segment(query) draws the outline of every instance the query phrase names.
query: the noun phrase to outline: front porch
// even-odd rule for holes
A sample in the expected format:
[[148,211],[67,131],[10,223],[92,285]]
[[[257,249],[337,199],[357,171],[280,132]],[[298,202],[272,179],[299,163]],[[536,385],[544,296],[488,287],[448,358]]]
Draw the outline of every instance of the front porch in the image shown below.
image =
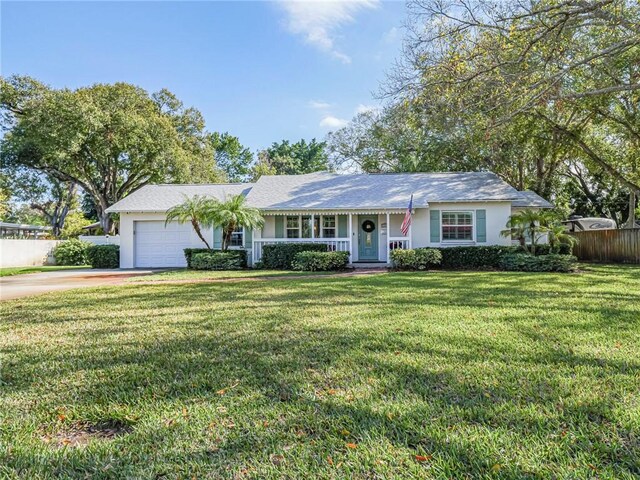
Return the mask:
[[411,227],[407,236],[403,236],[400,230],[405,213],[395,210],[391,211],[312,212],[264,212],[265,224],[262,230],[255,230],[252,235],[251,248],[252,263],[261,261],[264,245],[283,243],[319,243],[327,245],[328,251],[346,251],[350,253],[350,264],[388,264],[390,260],[390,252],[395,249],[412,247]]

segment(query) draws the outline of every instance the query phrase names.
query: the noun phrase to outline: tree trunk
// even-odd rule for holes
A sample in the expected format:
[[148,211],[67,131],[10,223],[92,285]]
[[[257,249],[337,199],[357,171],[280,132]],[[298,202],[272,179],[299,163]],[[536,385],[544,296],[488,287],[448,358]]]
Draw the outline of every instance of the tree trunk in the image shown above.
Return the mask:
[[113,226],[113,222],[109,214],[104,211],[101,207],[97,205],[96,208],[101,227],[105,234],[112,234]]
[[531,231],[531,251],[532,255],[535,255],[535,246],[536,248],[535,241],[535,223],[531,223],[530,227]]
[[636,218],[635,212],[636,206],[636,196],[635,191],[631,190],[629,198],[629,206],[628,204],[629,211],[629,215],[628,219],[623,228],[635,228]]
[[194,229],[199,238],[204,242],[207,248],[207,249],[211,249],[211,247],[202,234],[201,231],[200,227],[198,223],[195,219],[192,219],[191,222]]
[[222,250],[225,251],[227,250],[230,244],[233,233],[236,229],[236,225],[235,224],[231,224],[226,226],[227,227],[223,229],[223,235]]

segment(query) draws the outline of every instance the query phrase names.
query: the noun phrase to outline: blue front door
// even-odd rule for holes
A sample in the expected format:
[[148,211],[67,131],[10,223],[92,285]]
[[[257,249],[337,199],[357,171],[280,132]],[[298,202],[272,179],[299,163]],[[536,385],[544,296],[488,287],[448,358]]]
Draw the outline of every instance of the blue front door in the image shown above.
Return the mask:
[[358,246],[359,258],[358,256],[359,261],[378,261],[378,241],[377,216],[364,216],[360,215],[358,220],[359,224]]

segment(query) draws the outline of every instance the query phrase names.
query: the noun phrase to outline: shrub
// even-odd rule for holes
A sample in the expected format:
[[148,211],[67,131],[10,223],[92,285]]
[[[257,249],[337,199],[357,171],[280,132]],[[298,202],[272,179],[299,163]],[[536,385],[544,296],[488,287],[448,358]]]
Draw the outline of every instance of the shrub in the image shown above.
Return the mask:
[[107,268],[105,269],[119,268],[120,263],[119,260],[119,245],[93,245],[87,248],[87,258],[93,269],[94,268]]
[[516,253],[514,254],[508,254],[503,257],[501,261],[501,266],[504,270],[511,271],[542,272],[571,272],[577,270],[577,257],[569,255],[552,254],[536,256],[523,253]]
[[407,270],[425,270],[432,266],[438,265],[441,263],[442,257],[440,250],[431,248],[419,248],[417,249],[394,249],[391,253],[391,258],[393,262],[393,266],[398,269]]
[[88,263],[87,255],[87,250],[92,244],[75,239],[71,239],[62,242],[54,248],[53,253],[57,265],[84,265]]
[[194,254],[201,253],[210,253],[214,251],[212,249],[202,248],[186,248],[182,251],[184,251],[184,255],[187,263],[187,268],[193,268],[192,265],[192,257]]
[[193,269],[200,270],[239,270],[245,268],[246,264],[246,251],[242,250],[230,250],[226,251],[213,251],[194,253],[191,258],[191,264]]
[[504,255],[518,252],[521,247],[515,246],[461,246],[457,247],[440,248],[442,256],[441,265],[443,269],[455,269],[464,270],[500,268],[501,260]]
[[265,245],[263,249],[261,261],[265,269],[282,269],[287,270],[292,269],[292,264],[297,253],[309,251],[320,252],[327,252],[328,248],[326,244],[316,243],[276,243],[278,244]]
[[292,269],[302,271],[332,271],[345,269],[348,263],[349,257],[349,252],[341,251],[324,252],[314,251],[303,251],[296,254],[292,263]]
[[[557,251],[552,251],[550,244],[537,244],[535,250],[535,256],[548,255],[554,253],[564,255],[571,255],[573,250],[573,245],[566,243],[559,243],[556,248]],[[530,252],[530,245],[527,245],[527,249],[523,249],[523,248],[519,246],[517,252],[520,253],[526,253]]]

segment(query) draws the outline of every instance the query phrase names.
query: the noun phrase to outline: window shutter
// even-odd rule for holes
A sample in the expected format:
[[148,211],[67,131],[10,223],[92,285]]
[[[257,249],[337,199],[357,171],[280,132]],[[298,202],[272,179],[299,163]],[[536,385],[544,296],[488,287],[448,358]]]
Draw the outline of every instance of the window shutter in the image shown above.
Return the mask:
[[216,226],[215,228],[214,226],[213,239],[213,248],[216,249],[221,249],[222,247],[222,229],[220,226]]
[[245,248],[250,249],[252,248],[252,236],[253,232],[252,229],[244,227],[244,244]]
[[430,210],[430,243],[440,243],[440,210]]
[[477,242],[482,243],[486,243],[486,210],[482,209],[476,211],[476,238]]
[[284,238],[284,217],[282,216],[275,216],[275,238]]
[[345,215],[339,215],[338,218],[338,232],[337,237],[342,238],[343,238],[347,237],[348,233],[347,223],[348,217]]

